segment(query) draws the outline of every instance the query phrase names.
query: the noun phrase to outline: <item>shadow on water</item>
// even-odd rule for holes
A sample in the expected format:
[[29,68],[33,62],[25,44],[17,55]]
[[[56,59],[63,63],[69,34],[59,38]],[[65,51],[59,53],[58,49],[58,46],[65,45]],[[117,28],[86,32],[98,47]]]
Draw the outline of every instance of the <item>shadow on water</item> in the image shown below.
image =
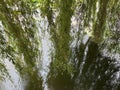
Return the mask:
[[39,76],[38,71],[39,70],[34,70],[36,71],[31,71],[30,74],[29,74],[25,76],[27,83],[25,89],[26,90],[43,90],[42,82],[43,82],[41,77]]
[[65,72],[57,72],[56,70],[56,73],[51,73],[53,74],[49,76],[51,77],[48,78],[49,89],[52,90],[73,90],[73,84],[74,86],[73,80],[72,80],[70,75]]
[[[74,80],[75,78],[74,85],[75,83],[74,90],[119,90],[120,88],[120,80],[119,82],[120,78],[119,73],[120,65],[118,61],[114,59],[110,59],[112,58],[101,56],[103,55],[99,52],[99,48],[98,45],[92,42],[91,41],[88,45],[88,49],[86,57],[86,59],[83,66],[82,72],[80,75],[80,72],[79,72],[81,68],[80,67],[76,67],[80,69],[77,69],[77,73],[75,73]],[[82,60],[81,60],[76,64],[82,63]]]
[[[85,48],[82,44],[81,47],[82,49],[77,52],[78,55],[76,55],[78,59],[79,60],[75,66],[76,70],[76,71],[72,77],[71,75],[66,73],[67,72],[62,72],[54,71],[54,73],[53,74],[52,69],[49,74],[50,77],[48,77],[48,82],[50,90],[120,90],[120,62],[115,59],[105,56],[102,55],[99,50],[99,46],[95,43],[93,42],[89,42],[87,46],[88,48],[86,56],[85,61],[83,60],[85,55],[84,52],[85,52]],[[84,61],[83,67],[81,69],[81,66]],[[83,72],[80,72],[81,71]]]

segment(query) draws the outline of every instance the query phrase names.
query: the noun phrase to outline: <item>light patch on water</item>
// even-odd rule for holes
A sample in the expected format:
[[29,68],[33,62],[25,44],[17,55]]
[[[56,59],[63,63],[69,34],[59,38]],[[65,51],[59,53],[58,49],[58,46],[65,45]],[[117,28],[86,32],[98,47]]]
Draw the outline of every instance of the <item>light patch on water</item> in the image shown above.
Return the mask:
[[18,72],[16,70],[14,65],[7,59],[6,60],[5,58],[4,63],[8,72],[10,76],[11,77],[6,77],[4,81],[2,83],[2,88],[3,88],[5,89],[0,89],[1,90],[24,90],[24,87],[21,81],[21,79]]
[[120,71],[117,72],[112,75],[111,85],[118,85],[116,84],[120,83],[119,79],[120,81]]
[[39,11],[38,9],[36,14],[34,14],[34,18],[36,19],[36,24],[39,31],[39,36],[41,40],[41,45],[43,46],[40,47],[40,51],[42,51],[41,59],[42,57],[41,62],[40,73],[43,79],[43,84],[44,90],[49,90],[48,87],[47,82],[46,84],[47,79],[47,76],[50,70],[49,67],[51,61],[50,54],[51,44],[49,32],[47,31],[48,29],[48,24],[46,16],[45,18],[42,18],[41,16],[40,9]]
[[42,48],[43,50],[42,54],[43,52],[42,59],[42,70],[40,72],[43,78],[44,90],[48,90],[47,83],[46,84],[47,76],[50,70],[49,69],[49,65],[51,61],[49,54],[50,54],[49,50],[50,44],[49,39],[46,37],[42,39]]
[[99,11],[99,2],[97,0],[96,7],[97,7],[96,10],[97,14]]

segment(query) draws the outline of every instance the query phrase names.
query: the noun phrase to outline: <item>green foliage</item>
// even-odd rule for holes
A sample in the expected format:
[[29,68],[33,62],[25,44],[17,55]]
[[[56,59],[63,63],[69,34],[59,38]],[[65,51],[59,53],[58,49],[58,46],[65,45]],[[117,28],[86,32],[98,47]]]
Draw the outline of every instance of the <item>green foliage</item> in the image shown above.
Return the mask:
[[69,75],[73,74],[74,72],[74,66],[73,68],[72,64],[70,64],[66,61],[55,60],[51,65],[51,69],[53,72],[51,73],[56,72],[56,74],[65,73],[65,72]]
[[[114,25],[116,21],[113,18],[111,21],[107,20],[110,19],[108,18],[117,14],[115,13],[114,15],[110,14],[112,10],[114,14],[114,12],[115,10],[119,10],[120,9],[114,9],[112,8],[116,5],[117,7],[119,3],[117,0],[116,1],[110,0],[52,0],[45,0],[42,7],[41,6],[41,10],[44,16],[47,17],[49,25],[50,33],[52,42],[53,42],[55,50],[54,53],[53,64],[51,64],[52,69],[56,71],[58,71],[55,69],[59,68],[62,70],[61,68],[65,68],[67,67],[67,64],[69,61],[71,53],[70,48],[71,37],[70,33],[71,27],[71,21],[72,15],[73,17],[75,13],[73,12],[78,8],[80,8],[77,13],[79,14],[75,16],[82,18],[79,22],[80,28],[85,29],[87,28],[87,31],[83,31],[84,32],[88,32],[87,34],[91,33],[93,34],[89,36],[93,38],[91,40],[96,43],[99,44],[103,43],[104,41],[112,36],[116,37],[115,36],[115,33],[113,36],[113,32],[108,29],[109,23],[110,22],[111,22],[111,25],[115,26]],[[81,36],[78,36],[78,40],[83,40],[79,37]],[[82,31],[79,30],[78,33]],[[118,46],[120,45],[116,44],[114,45],[118,45]],[[118,34],[117,37],[119,38]],[[76,34],[78,35],[80,34]],[[65,65],[66,67],[64,67]],[[66,71],[68,71],[67,69]]]
[[[38,58],[40,53],[38,49],[39,47],[40,42],[37,28],[35,24],[35,21],[33,17],[34,11],[39,8],[40,8],[42,14],[41,15],[48,18],[47,19],[49,24],[48,30],[51,36],[51,40],[53,44],[54,48],[54,57],[51,64],[51,69],[54,71],[51,73],[57,72],[55,71],[61,72],[65,72],[70,75],[70,74],[74,72],[73,66],[70,64],[68,64],[71,57],[71,50],[70,46],[72,39],[71,41],[72,36],[70,35],[71,31],[71,20],[72,16],[75,16],[75,10],[77,13],[76,15],[80,21],[78,22],[79,28],[77,35],[78,39],[78,41],[83,39],[83,35],[79,36],[81,31],[90,33],[92,32],[92,35],[89,35],[92,37],[92,41],[98,44],[104,43],[105,41],[107,49],[108,48],[112,48],[111,51],[120,52],[119,48],[120,48],[119,38],[120,32],[119,30],[120,28],[119,22],[120,18],[120,13],[119,15],[120,9],[120,1],[118,0],[0,0],[0,19],[2,23],[3,27],[0,30],[0,52],[2,57],[10,59],[19,71],[20,73],[24,73],[27,72],[32,75],[35,76],[31,73],[35,68],[37,74],[36,62]],[[1,63],[0,62],[1,68],[4,68]],[[79,8],[78,13],[77,11]],[[82,28],[83,30],[80,29]]]
[[4,80],[6,77],[10,77],[10,76],[7,70],[5,64],[4,66],[4,62],[3,64],[1,60],[0,61],[0,81]]
[[[39,39],[38,33],[38,29],[36,28],[35,21],[33,17],[34,10],[33,5],[30,0],[6,0],[4,3],[4,0],[0,0],[0,15],[1,15],[0,19],[3,26],[1,31],[0,29],[0,50],[2,57],[7,58],[9,58],[10,62],[12,59],[12,63],[13,63],[20,74],[22,76],[29,74],[29,78],[33,78],[35,76],[30,72],[33,72],[35,73],[33,74],[38,74],[38,72],[36,72],[33,71],[37,71],[36,62],[37,61],[40,54],[38,49],[40,40]],[[4,71],[7,75],[7,71],[4,66]],[[42,80],[38,80],[39,84],[43,83],[42,82]],[[1,64],[0,62],[0,65],[4,65],[5,64]],[[36,79],[40,77],[38,76],[37,76]],[[3,70],[2,67],[1,70]],[[39,90],[41,88],[40,86]]]
[[[28,9],[30,9],[29,5],[21,1],[20,3],[21,7],[16,10],[17,11],[22,12],[18,14],[14,13],[14,10],[10,9],[12,8],[8,8],[6,3],[4,2],[2,2],[4,6],[2,7],[6,7],[6,9],[4,8],[0,8],[2,9],[1,11],[5,10],[3,11],[5,12],[1,12],[4,14],[4,20],[2,20],[3,24],[5,27],[5,28],[8,33],[5,33],[8,35],[9,39],[10,38],[8,43],[11,44],[15,45],[14,46],[15,51],[19,53],[23,53],[26,63],[30,64],[29,62],[30,58],[31,60],[31,64],[34,64],[35,60],[34,62],[32,59],[37,56],[37,51],[36,53],[37,47],[37,45],[38,43],[36,39],[38,37],[35,37],[37,30],[36,32],[35,28],[36,30],[35,25],[34,23],[28,23],[32,21],[32,22],[34,21],[31,15],[32,15],[32,14],[31,10]],[[8,15],[12,15],[15,17],[12,17],[8,18],[7,16]],[[21,20],[19,19],[23,17],[23,18],[25,19]],[[12,35],[9,36],[8,32],[9,33]],[[9,7],[11,7],[10,5]],[[6,14],[7,12],[7,15]],[[14,22],[11,22],[12,21]]]
[[106,29],[108,30],[105,31],[104,38],[105,36],[103,44],[104,43],[107,45],[103,46],[108,49],[109,52],[114,53],[120,53],[120,48],[119,50],[120,46],[119,39],[120,29],[119,20],[120,20],[119,16],[120,8],[120,1],[116,0],[117,1],[113,1],[111,0],[111,2],[109,2],[109,6],[108,11],[109,11],[108,16],[110,17],[107,17],[106,24],[107,22]]

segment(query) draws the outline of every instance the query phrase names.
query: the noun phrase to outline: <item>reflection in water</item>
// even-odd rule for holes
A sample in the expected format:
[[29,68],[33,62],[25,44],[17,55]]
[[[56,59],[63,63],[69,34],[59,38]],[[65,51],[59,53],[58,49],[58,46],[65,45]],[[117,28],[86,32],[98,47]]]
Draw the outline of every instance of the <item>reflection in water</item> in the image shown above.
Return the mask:
[[[61,73],[62,72],[58,73],[58,72],[55,74],[60,74],[56,77],[52,77],[49,82],[53,85],[49,84],[49,89],[48,88],[47,84],[46,84],[48,72],[49,72],[49,65],[51,61],[50,58],[49,53],[49,49],[50,45],[49,36],[47,32],[44,32],[44,36],[43,33],[41,32],[39,32],[43,34],[39,35],[44,37],[42,37],[42,53],[43,51],[42,58],[42,69],[40,69],[40,74],[42,75],[43,81],[44,90],[118,90],[120,89],[120,61],[118,60],[120,56],[117,54],[115,59],[113,58],[108,57],[109,54],[105,53],[105,51],[101,54],[98,49],[98,46],[91,42],[90,42],[86,47],[84,43],[81,43],[79,47],[80,48],[75,49],[76,59],[78,59],[74,61],[75,63],[76,72],[74,73],[73,77],[72,77],[65,72]],[[37,80],[38,75],[34,74],[32,77],[34,78],[32,79],[28,78],[29,85],[28,88],[25,89],[25,88],[27,81],[21,81],[21,79],[18,72],[15,69],[14,65],[6,59],[4,62],[5,63],[11,77],[11,81],[9,78],[6,78],[2,83],[1,81],[0,90],[38,90],[37,88],[38,86],[38,89],[40,84],[38,78]],[[36,86],[31,86],[34,85]],[[32,81],[34,82],[31,82]]]
[[52,50],[51,45],[50,36],[47,30],[48,30],[48,24],[47,19],[42,18],[41,15],[40,11],[38,9],[36,14],[34,14],[34,18],[36,19],[36,24],[38,28],[39,32],[39,36],[41,40],[41,45],[40,50],[42,53],[42,57],[41,55],[42,61],[41,59],[40,73],[42,77],[43,81],[43,84],[44,90],[49,90],[48,87],[46,80],[47,82],[47,76],[49,72],[49,65],[51,61],[50,55],[51,51],[49,50]]
[[[119,55],[116,55],[118,58],[116,59],[105,56],[105,54],[103,55],[98,55],[96,59],[93,61],[86,62],[87,64],[85,65],[84,63],[83,67],[89,67],[87,68],[83,68],[82,73],[75,73],[78,75],[75,75],[74,79],[71,84],[70,78],[68,76],[70,75],[64,74],[64,77],[63,75],[59,73],[60,74],[58,78],[56,78],[54,82],[58,82],[58,83],[54,83],[54,88],[53,86],[49,89],[46,87],[44,89],[44,90],[119,90],[120,88],[120,63],[119,61]],[[7,60],[5,60],[6,66],[11,76],[12,81],[9,80],[9,78],[6,78],[2,83],[1,81],[0,90],[25,90],[27,89],[24,89],[25,85],[26,82],[22,81],[14,67],[14,65],[12,65],[12,63]],[[46,80],[46,73],[49,72],[45,70],[45,66],[44,68],[41,72],[41,73]],[[48,62],[44,62],[44,66],[46,64],[47,66]],[[32,86],[30,90],[34,90]],[[82,68],[79,68],[79,72],[80,70]],[[62,82],[62,84],[57,84]],[[74,89],[70,88],[73,87],[74,87]],[[79,63],[78,61],[77,65]],[[81,63],[83,62],[82,60]],[[33,82],[36,83],[38,82]],[[46,86],[47,85],[43,85],[45,86]],[[71,85],[73,86],[68,86]],[[43,83],[45,84],[45,82]]]
[[42,59],[42,64],[41,62],[42,66],[41,68],[42,68],[40,72],[42,77],[43,77],[43,85],[45,90],[48,90],[47,83],[46,84],[47,78],[47,77],[49,70],[49,65],[51,61],[49,54],[50,56],[50,41],[47,39],[49,39],[48,35],[49,36],[47,32],[45,32],[45,35],[42,39],[42,54],[43,52]]
[[[79,45],[82,47],[80,47],[80,51],[77,51],[76,53],[78,62],[74,65],[77,66],[76,69],[77,70],[75,74],[74,75],[75,84],[74,86],[74,90],[119,90],[120,86],[120,75],[119,77],[120,71],[120,64],[119,57],[120,57],[118,53],[116,56],[118,56],[114,59],[115,58],[110,58],[108,53],[99,52],[98,46],[97,46],[93,43],[90,42],[86,48],[88,48],[88,49],[85,61],[84,62],[82,57],[84,57],[85,56],[84,51],[85,53],[85,47],[83,51],[84,44],[83,46],[83,44]],[[85,63],[83,64],[83,68],[81,71],[81,67],[82,63]],[[115,56],[115,54],[113,55]]]
[[[29,78],[29,75],[25,77],[27,79],[21,79],[20,75],[19,74],[16,70],[13,64],[6,59],[4,62],[5,63],[11,77],[10,78],[8,77],[2,82],[0,82],[0,90],[38,90],[41,88],[42,90],[41,84],[42,82],[43,84],[44,90],[120,90],[120,56],[119,54],[111,54],[116,57],[117,58],[110,58],[113,57],[108,55],[112,55],[108,53],[105,52],[107,51],[100,52],[99,47],[97,44],[90,41],[89,42],[89,37],[86,36],[86,34],[83,38],[82,42],[80,42],[80,44],[73,41],[74,44],[75,42],[75,45],[71,46],[73,49],[73,54],[74,54],[71,61],[74,65],[75,69],[75,71],[72,75],[65,72],[68,72],[66,71],[62,72],[54,71],[55,73],[52,72],[52,70],[50,71],[51,68],[49,68],[51,60],[50,57],[50,51],[52,44],[51,46],[50,36],[48,32],[47,33],[48,27],[48,25],[47,20],[41,18],[40,14],[39,10],[37,15],[35,15],[35,17],[37,26],[39,30],[39,34],[41,41],[40,52],[42,52],[42,60],[40,65],[40,70],[33,70],[31,75]],[[49,77],[48,73],[54,75],[48,80],[48,84],[47,81],[47,80]],[[41,74],[43,81],[43,82],[42,81],[40,77]],[[41,62],[37,62],[38,64]],[[26,87],[27,85],[27,88],[24,87]],[[49,85],[49,89],[48,87]]]
[[10,76],[8,77],[6,76],[5,78],[0,86],[1,86],[1,89],[0,90],[24,90],[24,86],[25,82],[21,81],[22,80],[20,76],[19,75],[19,74],[15,68],[16,67],[12,64],[13,63],[8,60],[10,59],[5,59],[4,62],[5,66],[6,64],[6,69],[7,69]]

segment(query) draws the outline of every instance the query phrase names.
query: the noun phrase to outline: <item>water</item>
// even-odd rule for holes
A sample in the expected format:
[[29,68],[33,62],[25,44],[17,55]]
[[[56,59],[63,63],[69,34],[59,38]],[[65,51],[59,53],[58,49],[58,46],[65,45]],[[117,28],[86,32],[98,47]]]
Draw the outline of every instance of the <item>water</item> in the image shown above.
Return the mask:
[[40,15],[41,14],[39,10],[37,10],[37,15],[36,13],[34,17],[36,20],[36,24],[38,28],[39,32],[39,35],[41,39],[41,44],[40,51],[42,51],[42,55],[41,59],[42,57],[40,73],[43,79],[43,84],[44,90],[50,90],[48,88],[47,81],[47,77],[50,70],[49,67],[51,60],[50,54],[52,49],[51,46],[50,36],[47,30],[48,30],[48,24],[47,19],[42,18]]
[[25,84],[22,80],[19,74],[15,68],[16,67],[12,64],[13,63],[8,60],[10,59],[6,59],[5,58],[4,63],[9,74],[9,78],[6,74],[6,76],[1,85],[0,86],[1,86],[1,90],[24,90],[24,84]]
[[[73,63],[75,67],[76,71],[71,77],[71,78],[73,82],[73,90],[119,90],[120,88],[120,54],[116,53],[117,54],[112,53],[112,54],[107,51],[107,49],[105,49],[100,53],[98,53],[99,51],[97,46],[90,42],[87,46],[86,44],[89,38],[89,36],[85,35],[83,35],[82,39],[82,43],[81,41],[77,41],[77,37],[74,36],[76,35],[70,34],[73,35],[74,39],[75,39],[71,45],[70,47],[73,51],[73,61],[71,60]],[[34,17],[36,20],[36,24],[38,28],[39,32],[39,36],[41,41],[41,45],[39,49],[40,51],[41,53],[42,51],[41,63],[38,62],[39,66],[39,73],[42,77],[44,90],[52,90],[48,88],[47,79],[47,77],[50,71],[51,56],[50,55],[53,50],[52,45],[52,41],[51,43],[50,38],[47,19],[45,17],[45,19],[40,16],[40,12],[41,11],[37,10],[37,15],[36,13]],[[15,68],[15,67],[7,58],[4,62],[9,73],[11,77],[12,78],[6,77],[6,79],[2,82],[1,80],[0,85],[0,90],[25,90],[26,82],[24,82]],[[54,89],[57,87],[53,86],[52,89],[53,90],[62,90],[66,90],[66,87],[68,87],[67,89],[71,90],[70,84],[72,83],[70,81],[68,77],[68,79],[64,79],[68,81],[61,80],[59,83],[62,83],[67,82],[65,86],[64,85],[59,87],[58,89]],[[67,78],[67,76],[63,76],[65,75],[62,76],[58,78],[60,79],[65,77]],[[72,24],[76,26],[77,22],[75,22]],[[78,27],[74,29],[77,29],[78,31]]]

